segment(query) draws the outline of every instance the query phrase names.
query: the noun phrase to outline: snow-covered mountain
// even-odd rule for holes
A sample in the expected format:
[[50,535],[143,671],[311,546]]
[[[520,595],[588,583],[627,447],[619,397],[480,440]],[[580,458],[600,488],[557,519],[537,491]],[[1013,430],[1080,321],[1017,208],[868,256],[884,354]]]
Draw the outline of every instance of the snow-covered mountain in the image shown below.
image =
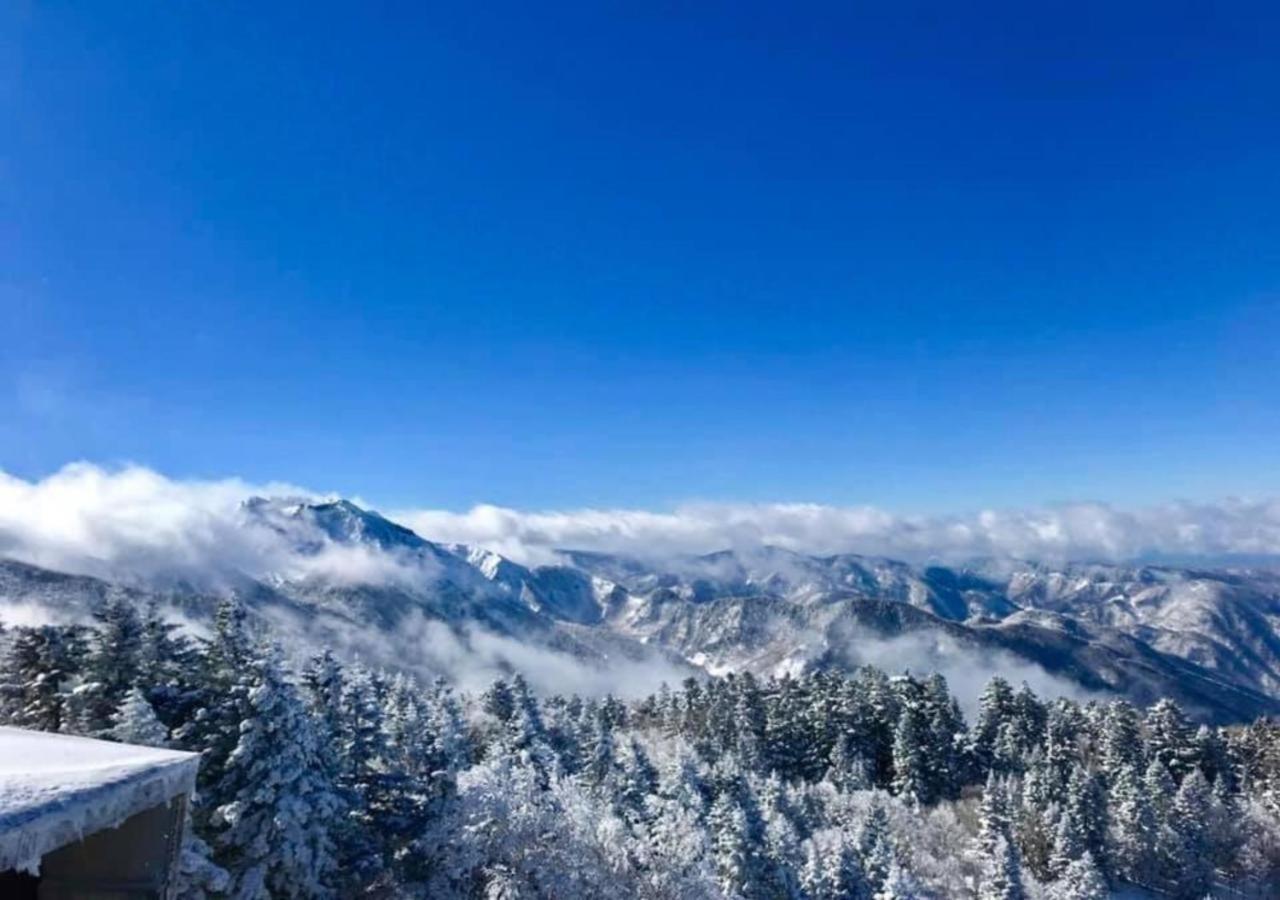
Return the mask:
[[966,566],[923,566],[859,555],[810,556],[770,547],[654,561],[566,550],[553,565],[525,566],[485,549],[436,543],[347,500],[324,502],[253,498],[241,508],[245,534],[267,536],[288,550],[275,570],[241,572],[215,589],[195,578],[157,583],[55,572],[14,561],[0,561],[0,617],[14,621],[83,619],[109,596],[159,602],[199,628],[224,592],[234,591],[301,650],[326,645],[382,664],[454,675],[461,669],[538,668],[606,690],[626,689],[628,679],[747,669],[774,675],[813,667],[873,664],[892,669],[940,669],[953,680],[981,680],[998,671],[1065,689],[1120,693],[1144,702],[1168,694],[1208,719],[1231,720],[1280,711],[1280,574],[1270,571],[1083,564],[1055,567],[1009,560],[981,560]]

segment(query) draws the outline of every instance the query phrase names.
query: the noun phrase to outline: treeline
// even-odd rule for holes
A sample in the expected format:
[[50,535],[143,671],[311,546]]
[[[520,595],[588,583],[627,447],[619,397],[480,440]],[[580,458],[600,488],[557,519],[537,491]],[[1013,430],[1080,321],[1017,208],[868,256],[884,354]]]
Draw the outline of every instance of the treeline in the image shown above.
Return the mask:
[[915,897],[1086,900],[1132,884],[1166,897],[1275,896],[1280,892],[1280,728],[1266,720],[1232,730],[1195,726],[1168,700],[1142,711],[1124,702],[1045,701],[996,677],[988,684],[971,727],[942,677],[891,677],[873,668],[763,681],[747,675],[692,681],[638,701],[535,695],[518,674],[476,696],[319,656],[294,672],[235,601],[220,607],[209,640],[185,638],[156,611],[113,600],[101,608],[92,627],[12,627],[0,635],[0,715],[7,724],[199,751],[202,759],[190,839],[183,853],[181,897],[302,897],[563,898],[626,895],[638,898],[764,898],[880,900]]

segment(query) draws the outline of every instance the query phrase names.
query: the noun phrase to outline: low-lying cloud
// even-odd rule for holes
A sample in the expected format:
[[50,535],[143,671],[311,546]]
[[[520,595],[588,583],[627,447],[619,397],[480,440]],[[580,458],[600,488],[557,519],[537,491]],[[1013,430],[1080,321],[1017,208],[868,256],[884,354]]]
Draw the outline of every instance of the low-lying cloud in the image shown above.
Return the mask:
[[[987,556],[1045,560],[1125,560],[1148,556],[1204,557],[1280,555],[1280,499],[1177,503],[1126,510],[1102,503],[1079,503],[1027,510],[986,510],[964,515],[928,517],[898,515],[878,508],[789,503],[760,504],[698,503],[663,512],[628,509],[588,509],[532,512],[481,504],[465,512],[408,508],[388,515],[429,539],[481,546],[523,563],[551,562],[559,548],[605,551],[655,558],[773,546],[814,554],[850,552],[912,560],[955,560]],[[137,466],[113,469],[77,462],[43,479],[31,481],[0,473],[0,555],[45,567],[111,577],[227,577],[232,573],[300,578],[314,575],[340,581],[374,582],[420,574],[411,562],[369,547],[326,543],[298,554],[299,537],[288,530],[247,526],[241,503],[252,495],[322,499],[317,493],[283,483],[256,485],[239,479],[179,480]]]
[[521,562],[546,562],[559,547],[656,557],[771,546],[812,554],[857,553],[915,561],[1007,557],[1047,561],[1128,560],[1148,556],[1185,557],[1268,556],[1280,555],[1280,500],[1229,500],[1217,503],[1175,502],[1131,511],[1100,503],[1079,503],[1027,510],[987,510],[965,515],[926,517],[897,515],[874,507],[840,507],[815,504],[689,504],[666,513],[624,509],[530,512],[481,504],[463,513],[434,510],[404,510],[394,517],[429,538],[482,546]]
[[283,483],[252,485],[241,480],[174,480],[139,466],[113,470],[77,462],[42,480],[26,481],[0,472],[0,556],[51,569],[107,578],[127,583],[190,582],[206,589],[234,585],[238,579],[274,577],[299,580],[314,577],[338,583],[381,583],[420,576],[422,562],[364,545],[328,541],[304,523],[283,517],[247,516],[242,504],[248,497],[265,495],[318,501],[318,495]]

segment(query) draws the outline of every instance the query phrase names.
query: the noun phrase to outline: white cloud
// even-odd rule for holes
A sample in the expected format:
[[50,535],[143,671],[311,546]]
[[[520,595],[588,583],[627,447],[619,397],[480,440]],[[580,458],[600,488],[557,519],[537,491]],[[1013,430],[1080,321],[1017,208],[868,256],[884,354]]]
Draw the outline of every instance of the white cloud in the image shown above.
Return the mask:
[[[468,511],[404,510],[390,515],[430,539],[478,545],[525,563],[551,560],[556,548],[598,550],[656,557],[773,545],[810,553],[854,552],[915,560],[999,556],[1039,559],[1127,559],[1150,553],[1183,556],[1280,555],[1280,500],[1230,501],[1215,503],[1176,503],[1130,511],[1095,502],[1028,510],[991,510],[945,517],[900,516],[874,507],[840,507],[811,504],[686,504],[666,513],[631,509],[530,512],[482,504]],[[0,555],[52,568],[90,574],[137,578],[281,574],[291,577],[316,575],[348,581],[380,581],[406,574],[405,561],[366,547],[328,544],[307,555],[296,553],[297,535],[246,526],[239,504],[251,495],[321,497],[289,484],[252,484],[239,479],[177,480],[138,466],[112,469],[78,462],[42,479],[31,481],[0,473]]]
[[520,561],[546,561],[557,547],[653,556],[710,552],[726,548],[745,549],[767,545],[816,554],[851,552],[913,560],[1009,556],[1050,561],[1087,559],[1120,560],[1155,554],[1171,556],[1280,555],[1280,500],[1249,501],[1231,500],[1218,503],[1175,503],[1128,511],[1100,503],[1080,503],[1028,510],[987,510],[965,515],[930,517],[899,516],[873,507],[838,507],[815,504],[692,504],[665,513],[623,509],[529,512],[483,505],[462,513],[434,510],[407,510],[394,517],[428,538],[479,545]]
[[363,546],[320,541],[305,554],[296,550],[305,537],[315,542],[315,534],[299,534],[298,529],[254,527],[240,510],[247,497],[261,495],[319,498],[314,494],[283,483],[252,485],[241,480],[174,480],[135,465],[112,471],[89,463],[74,463],[39,481],[26,481],[0,472],[0,556],[54,569],[130,581],[188,579],[211,587],[240,576],[278,575],[289,578],[322,577],[340,582],[381,582],[405,576],[411,565],[400,558]]

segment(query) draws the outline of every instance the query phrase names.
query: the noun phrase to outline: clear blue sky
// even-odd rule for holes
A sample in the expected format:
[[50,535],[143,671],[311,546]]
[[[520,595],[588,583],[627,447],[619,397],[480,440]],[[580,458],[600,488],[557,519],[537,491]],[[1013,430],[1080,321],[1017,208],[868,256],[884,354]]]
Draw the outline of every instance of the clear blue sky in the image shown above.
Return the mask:
[[185,3],[14,3],[0,20],[0,470],[35,478],[75,459],[142,462],[176,477],[238,475],[357,493],[384,505],[663,506],[685,498],[870,503],[923,512],[1092,498],[1122,503],[1278,493],[1280,464],[1280,8],[1273,4],[639,4]]

